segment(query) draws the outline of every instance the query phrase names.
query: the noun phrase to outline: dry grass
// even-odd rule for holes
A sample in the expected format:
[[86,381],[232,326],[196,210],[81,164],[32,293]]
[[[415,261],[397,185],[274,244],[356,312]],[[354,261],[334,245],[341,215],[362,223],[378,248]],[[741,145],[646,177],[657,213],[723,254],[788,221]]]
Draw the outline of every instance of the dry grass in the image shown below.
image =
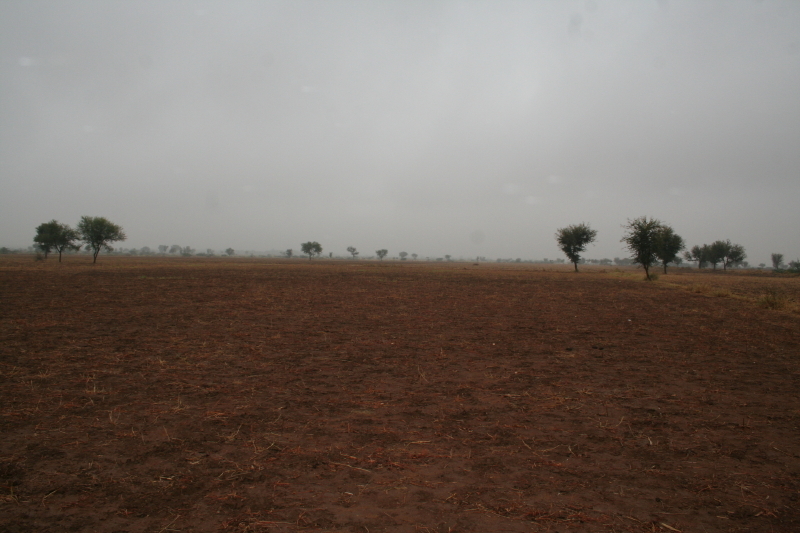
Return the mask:
[[688,287],[688,289],[691,292],[699,294],[707,294],[711,293],[712,289],[709,285],[705,284],[694,284]]
[[792,303],[790,298],[784,293],[774,288],[769,288],[755,300],[761,308],[779,310],[787,309]]

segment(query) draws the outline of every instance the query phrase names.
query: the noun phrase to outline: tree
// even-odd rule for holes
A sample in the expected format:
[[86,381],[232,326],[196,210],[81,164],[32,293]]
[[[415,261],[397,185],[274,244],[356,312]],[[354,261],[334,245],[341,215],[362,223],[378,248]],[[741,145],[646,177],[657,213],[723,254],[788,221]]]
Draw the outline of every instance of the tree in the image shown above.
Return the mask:
[[168,245],[158,245],[158,249],[159,253],[163,254],[167,252],[168,248],[169,248]]
[[388,250],[384,249],[379,249],[381,250],[376,250],[376,254],[379,258],[382,261],[384,257],[388,254]]
[[114,251],[110,243],[126,240],[126,236],[122,228],[103,217],[98,217],[82,216],[80,221],[77,226],[77,232],[81,240],[86,243],[86,248],[92,251],[93,255],[93,264],[96,263],[97,257],[101,250]]
[[225,250],[225,251],[228,256],[233,256],[235,252],[234,249],[230,248],[229,248]]
[[411,255],[413,260],[416,260],[418,256],[416,253],[412,253]]
[[722,256],[723,270],[725,270],[729,266],[737,266],[742,263],[743,263],[747,256],[744,248],[742,245],[731,243],[730,239],[729,240],[724,241],[724,255]]
[[662,225],[661,229],[656,236],[656,247],[655,251],[657,258],[663,263],[664,274],[667,274],[667,267],[668,263],[676,263],[680,261],[678,253],[684,249],[685,245],[681,236],[677,235],[671,227],[667,225]]
[[313,255],[320,255],[323,249],[319,243],[315,241],[309,241],[301,244],[301,249],[303,253],[309,256],[310,261]]
[[578,264],[581,259],[580,255],[590,243],[595,242],[597,231],[590,228],[589,224],[581,223],[582,224],[572,225],[558,229],[555,236],[559,247],[574,265],[575,272],[578,272]]
[[693,262],[697,262],[699,268],[704,268],[708,261],[709,253],[709,249],[708,245],[698,246],[700,245],[695,245],[689,250],[685,251],[683,255],[685,260]]
[[347,249],[348,252],[352,255],[353,259],[356,259],[356,257],[359,253],[355,247],[351,246],[350,245]]
[[707,256],[708,262],[712,264],[712,268],[716,271],[716,264],[723,263],[728,251],[728,247],[725,241],[718,240],[709,245],[708,246],[708,251]]
[[408,253],[404,251],[403,251],[399,253],[399,256],[401,260],[406,260]]
[[771,256],[772,263],[775,270],[779,270],[782,267],[783,263],[783,254],[777,253],[772,253]]
[[620,241],[625,243],[632,256],[633,263],[642,265],[645,271],[647,280],[650,281],[649,269],[658,259],[656,252],[656,243],[657,237],[663,226],[659,220],[653,218],[649,219],[645,216],[643,216],[632,220],[628,219],[628,224],[623,226],[628,231]]
[[170,247],[169,252],[171,254],[181,253],[182,248],[180,245],[174,244]]
[[59,263],[62,258],[62,252],[69,249],[73,249],[77,250],[81,247],[75,243],[79,238],[77,231],[73,230],[69,225],[60,223],[55,220],[39,225],[36,229],[37,233],[33,240],[44,253],[46,258],[48,253],[54,249],[59,253]]
[[186,246],[186,247],[181,248],[180,252],[182,256],[187,257],[192,255],[195,253],[195,249],[191,248],[190,246]]
[[293,249],[287,249],[284,253],[287,258],[291,258],[293,255]]

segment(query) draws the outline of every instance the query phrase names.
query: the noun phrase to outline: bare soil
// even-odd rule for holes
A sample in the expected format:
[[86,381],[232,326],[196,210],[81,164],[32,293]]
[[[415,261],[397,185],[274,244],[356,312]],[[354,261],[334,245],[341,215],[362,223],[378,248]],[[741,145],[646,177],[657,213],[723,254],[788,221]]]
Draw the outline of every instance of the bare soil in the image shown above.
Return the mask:
[[[514,265],[455,263],[101,257],[94,267],[82,255],[36,263],[29,257],[5,256],[0,263],[0,529],[7,532],[328,531],[354,532],[703,531],[800,532],[800,317],[796,307],[800,278],[677,270],[651,283],[643,282],[641,271],[585,268],[582,273]],[[769,288],[788,295],[790,305],[778,310],[759,307],[758,296]]]

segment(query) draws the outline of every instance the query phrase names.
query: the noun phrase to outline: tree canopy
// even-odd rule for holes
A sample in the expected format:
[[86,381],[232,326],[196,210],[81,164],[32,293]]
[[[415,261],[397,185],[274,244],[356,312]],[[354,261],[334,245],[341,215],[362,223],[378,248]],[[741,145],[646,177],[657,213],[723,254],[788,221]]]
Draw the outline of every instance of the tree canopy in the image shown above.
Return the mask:
[[685,247],[684,241],[682,237],[674,232],[673,228],[667,225],[662,225],[661,229],[656,233],[655,252],[657,258],[662,262],[665,275],[667,272],[667,265],[670,263],[680,262],[678,255]]
[[44,253],[46,258],[49,252],[54,249],[59,253],[59,263],[62,258],[62,252],[69,249],[78,249],[81,247],[75,243],[79,238],[78,232],[71,228],[69,225],[60,223],[55,220],[39,225],[36,229],[36,235],[33,240]]
[[301,244],[301,249],[303,253],[309,256],[310,261],[313,255],[317,255],[317,256],[321,254],[323,249],[319,243],[315,241],[309,241]]
[[623,226],[627,231],[621,240],[632,254],[633,263],[642,265],[645,271],[647,281],[651,280],[649,272],[650,267],[658,261],[657,250],[657,237],[663,226],[659,220],[643,216],[632,220],[628,219],[628,224]]
[[559,247],[574,265],[576,273],[578,270],[578,264],[581,258],[580,255],[586,248],[591,243],[596,239],[597,231],[590,228],[589,224],[581,223],[582,224],[572,225],[558,229],[555,236]]
[[381,250],[376,250],[376,254],[379,258],[381,260],[388,254],[388,250],[386,249],[379,249]]
[[98,217],[82,216],[80,221],[77,226],[77,231],[82,241],[86,243],[87,249],[91,250],[93,254],[93,263],[96,263],[97,257],[102,248],[108,251],[114,251],[110,243],[126,240],[126,236],[122,228],[103,217]]

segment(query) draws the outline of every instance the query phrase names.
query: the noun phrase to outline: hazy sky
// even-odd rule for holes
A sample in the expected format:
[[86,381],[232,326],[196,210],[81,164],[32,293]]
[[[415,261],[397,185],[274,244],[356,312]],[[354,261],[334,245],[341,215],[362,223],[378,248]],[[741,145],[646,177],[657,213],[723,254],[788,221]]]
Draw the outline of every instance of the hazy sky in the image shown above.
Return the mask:
[[379,248],[431,256],[561,258],[552,235],[558,227],[586,221],[600,232],[587,257],[625,257],[620,240],[626,219],[648,214],[669,223],[691,246],[726,238],[745,246],[751,263],[768,262],[771,251],[800,257],[800,1],[671,1],[483,2],[52,1],[3,1],[0,5],[0,246],[30,246],[37,225],[54,218],[74,226],[81,215],[104,216],[123,226],[129,237],[123,248],[172,244],[241,250],[298,249],[301,242],[319,240],[326,253],[344,254],[351,244],[368,256]]

